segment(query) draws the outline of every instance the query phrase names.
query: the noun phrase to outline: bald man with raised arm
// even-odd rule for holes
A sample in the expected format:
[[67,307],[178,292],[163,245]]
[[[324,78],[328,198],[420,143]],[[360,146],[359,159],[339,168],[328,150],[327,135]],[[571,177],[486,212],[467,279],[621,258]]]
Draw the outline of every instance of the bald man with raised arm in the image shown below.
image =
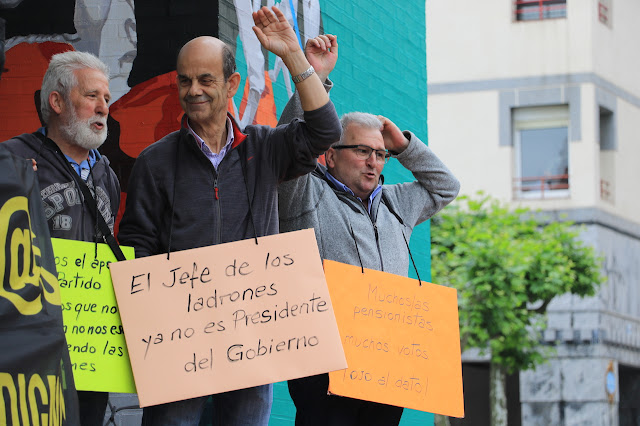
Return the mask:
[[[129,183],[125,213],[120,225],[119,242],[135,247],[137,257],[153,255],[259,237],[278,233],[277,188],[279,183],[302,175],[314,169],[317,157],[340,138],[340,126],[336,112],[322,84],[298,44],[296,36],[283,14],[275,7],[271,10],[265,7],[253,14],[254,32],[264,47],[281,58],[291,73],[301,100],[304,118],[274,129],[267,126],[248,126],[242,130],[227,112],[228,101],[236,94],[241,78],[235,70],[235,60],[229,47],[214,37],[199,37],[186,43],[179,53],[177,63],[177,79],[180,102],[185,113],[180,130],[170,134],[145,149],[136,160]],[[213,395],[214,425],[268,425],[272,398],[272,384]],[[144,425],[198,425],[206,397],[197,398],[144,408]]]

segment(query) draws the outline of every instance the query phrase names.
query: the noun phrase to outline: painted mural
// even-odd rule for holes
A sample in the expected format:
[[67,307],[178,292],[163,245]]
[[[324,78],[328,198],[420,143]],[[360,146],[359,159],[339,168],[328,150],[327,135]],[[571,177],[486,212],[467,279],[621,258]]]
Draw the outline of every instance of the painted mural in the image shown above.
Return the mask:
[[[179,127],[182,112],[177,95],[175,64],[178,51],[185,42],[199,35],[213,35],[228,43],[236,53],[238,70],[242,76],[241,90],[228,104],[228,110],[242,126],[253,123],[274,126],[294,88],[287,70],[280,59],[262,49],[252,30],[251,12],[275,3],[289,19],[302,45],[310,38],[325,32],[339,35],[340,59],[331,77],[335,84],[331,97],[339,113],[357,110],[386,115],[402,128],[412,130],[423,140],[427,141],[426,108],[425,0],[408,0],[399,3],[377,0],[218,0],[0,0],[0,141],[41,128],[39,113],[39,90],[49,59],[53,54],[72,49],[91,52],[110,66],[110,89],[113,97],[108,120],[109,136],[99,151],[108,156],[120,180],[123,192],[121,210],[124,205],[129,174],[136,157],[144,148]],[[422,225],[414,232],[411,244],[422,277],[429,275],[428,225]],[[272,424],[292,424],[292,408],[285,386],[276,391]],[[411,175],[392,160],[384,169],[385,183],[394,183],[414,179]],[[425,424],[424,415],[407,413],[402,425]]]
[[[252,29],[253,23],[251,13],[263,6],[259,0],[239,0],[214,2],[201,0],[111,0],[63,0],[54,2],[45,0],[0,0],[0,16],[4,21],[4,63],[0,86],[0,98],[8,101],[0,103],[1,128],[0,141],[40,126],[38,90],[49,60],[53,54],[73,49],[93,53],[109,65],[111,73],[110,87],[113,97],[108,120],[109,136],[100,151],[109,157],[121,183],[123,193],[121,210],[124,205],[129,174],[136,157],[144,148],[168,133],[178,129],[182,112],[177,95],[175,61],[179,48],[187,41],[199,35],[208,34],[222,39],[238,51],[245,83],[240,95],[229,103],[229,110],[243,128],[247,124],[277,125],[277,117],[272,82],[280,77],[290,97],[293,91],[288,72],[279,58],[270,66]],[[292,2],[285,1],[278,4],[296,29],[301,42],[320,33],[320,8],[317,0],[303,1],[300,15],[303,25],[294,22],[292,16],[297,13]]]

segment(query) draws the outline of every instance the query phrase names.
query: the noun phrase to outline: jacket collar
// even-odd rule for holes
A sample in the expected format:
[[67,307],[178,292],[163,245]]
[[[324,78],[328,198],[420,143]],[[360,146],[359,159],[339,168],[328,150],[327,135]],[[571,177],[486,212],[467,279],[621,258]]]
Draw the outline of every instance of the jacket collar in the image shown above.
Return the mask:
[[[41,127],[36,131],[31,134],[39,139],[42,145],[49,149],[59,153],[66,157],[65,155],[56,143],[51,139],[47,136],[48,132],[46,127]],[[95,164],[97,164],[101,161],[103,157],[101,153],[96,149],[91,149],[89,153],[90,155],[93,154],[95,158]]]
[[[241,131],[237,123],[232,115],[228,111],[227,114],[231,122],[233,130],[234,140],[233,144],[232,144],[231,148],[235,148],[239,145],[246,139],[247,135]],[[181,121],[181,129],[188,131],[187,122],[188,118],[186,114],[183,114]]]
[[[315,169],[311,173],[317,177],[327,182],[329,186],[340,191],[345,192],[340,188],[336,187],[334,183],[326,177],[327,170],[328,170],[326,166],[318,163]],[[379,185],[384,185],[384,175],[380,174]]]

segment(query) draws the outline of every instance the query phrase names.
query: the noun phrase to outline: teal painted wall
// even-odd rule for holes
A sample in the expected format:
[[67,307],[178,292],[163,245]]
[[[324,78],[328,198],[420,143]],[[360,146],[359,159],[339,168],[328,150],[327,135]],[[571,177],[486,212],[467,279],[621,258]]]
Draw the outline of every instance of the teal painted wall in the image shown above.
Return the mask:
[[[346,2],[339,0],[320,0],[324,32],[338,35],[339,53],[338,63],[331,77],[334,83],[331,98],[340,114],[352,111],[363,111],[387,116],[403,130],[412,130],[422,141],[427,142],[427,97],[425,7],[425,0],[407,0],[400,2],[391,2],[384,0],[354,0]],[[429,223],[417,227],[413,234],[410,245],[421,279],[430,281],[430,244]],[[286,383],[276,383],[274,391],[274,404],[270,426],[294,425],[295,409],[288,394]],[[413,176],[394,159],[384,169],[385,183],[395,183],[413,180]],[[401,426],[434,425],[433,414],[406,409],[402,419]],[[274,92],[278,114],[286,103],[287,95],[281,77],[274,86]],[[415,278],[415,272],[410,270],[410,275]]]

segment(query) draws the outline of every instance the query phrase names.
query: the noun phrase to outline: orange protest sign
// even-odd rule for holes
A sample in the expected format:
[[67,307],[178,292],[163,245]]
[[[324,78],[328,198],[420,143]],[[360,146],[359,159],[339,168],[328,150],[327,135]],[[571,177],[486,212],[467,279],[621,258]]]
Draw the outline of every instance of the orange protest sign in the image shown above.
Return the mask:
[[324,269],[348,365],[348,369],[330,373],[329,391],[334,394],[456,417],[464,416],[457,294],[455,289],[424,282],[421,287],[417,280],[377,271],[361,268],[332,261],[324,260]]
[[344,368],[346,364],[313,230],[306,230],[259,238],[230,243],[171,253],[169,261],[166,254],[110,264],[111,272],[139,399],[141,406],[154,405],[322,373]]

